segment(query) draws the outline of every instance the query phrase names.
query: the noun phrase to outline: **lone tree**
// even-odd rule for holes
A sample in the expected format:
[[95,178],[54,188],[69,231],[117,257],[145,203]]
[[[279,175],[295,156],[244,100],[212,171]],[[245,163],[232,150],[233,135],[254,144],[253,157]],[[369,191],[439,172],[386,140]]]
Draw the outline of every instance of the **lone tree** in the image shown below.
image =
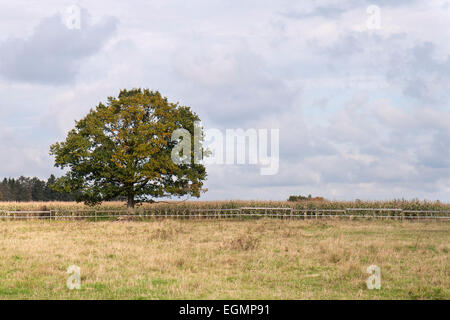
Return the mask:
[[54,186],[55,190],[75,193],[77,202],[83,201],[90,206],[122,196],[128,199],[127,208],[134,208],[135,204],[146,201],[153,201],[153,198],[188,195],[199,197],[206,175],[205,166],[193,162],[175,163],[171,158],[171,152],[178,142],[172,139],[172,133],[178,129],[185,129],[193,136],[195,122],[201,119],[188,107],[168,102],[160,93],[144,89],[122,90],[117,98],[109,96],[106,105],[101,103],[83,119],[76,122],[75,128],[70,131],[65,141],[53,144],[50,148],[50,154],[55,156],[55,166],[69,169],[67,173],[56,181]]

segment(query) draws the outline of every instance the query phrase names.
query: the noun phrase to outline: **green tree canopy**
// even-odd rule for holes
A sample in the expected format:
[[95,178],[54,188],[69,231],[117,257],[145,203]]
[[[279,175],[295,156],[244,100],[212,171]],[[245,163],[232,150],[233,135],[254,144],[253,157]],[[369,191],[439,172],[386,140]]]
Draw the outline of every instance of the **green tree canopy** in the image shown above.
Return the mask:
[[136,202],[148,201],[160,197],[189,195],[199,197],[206,175],[205,166],[191,162],[179,164],[174,163],[171,158],[171,151],[178,141],[171,141],[172,133],[177,129],[186,129],[192,136],[194,132],[194,122],[201,120],[189,107],[171,103],[158,92],[154,92],[147,89],[122,90],[117,98],[109,96],[106,105],[101,103],[84,118],[76,122],[76,127],[69,132],[65,141],[56,143],[50,147],[50,154],[55,156],[55,166],[68,169],[67,174],[56,180],[55,189],[76,194],[76,200],[92,205],[121,196],[126,196],[128,200],[128,207],[133,208]]

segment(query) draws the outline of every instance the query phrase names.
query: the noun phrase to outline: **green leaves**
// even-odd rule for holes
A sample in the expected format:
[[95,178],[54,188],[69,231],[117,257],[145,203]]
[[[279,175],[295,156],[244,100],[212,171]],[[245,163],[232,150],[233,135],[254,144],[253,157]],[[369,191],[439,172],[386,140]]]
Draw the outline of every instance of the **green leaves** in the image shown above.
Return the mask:
[[186,195],[199,196],[203,182],[206,178],[206,171],[203,165],[195,164],[176,165],[171,159],[171,151],[175,144],[171,140],[172,131],[183,128],[194,134],[194,122],[200,120],[190,108],[171,103],[158,92],[154,92],[147,89],[134,89],[129,91],[123,89],[117,98],[109,97],[106,105],[101,103],[84,118],[77,122],[75,128],[69,132],[65,142],[56,143],[50,147],[50,154],[55,155],[55,166],[69,169],[68,173],[57,181],[59,188],[76,192],[79,196],[77,200],[92,204],[122,196],[129,198],[128,206],[133,207],[135,200],[144,201],[153,198],[173,195],[178,196]]

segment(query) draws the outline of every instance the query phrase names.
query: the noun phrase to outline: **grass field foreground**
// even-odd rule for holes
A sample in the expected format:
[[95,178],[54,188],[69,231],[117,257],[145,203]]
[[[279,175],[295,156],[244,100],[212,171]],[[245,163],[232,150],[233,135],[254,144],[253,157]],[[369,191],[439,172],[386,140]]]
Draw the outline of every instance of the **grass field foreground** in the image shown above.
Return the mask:
[[[0,221],[0,299],[450,299],[450,273],[449,264],[450,224],[446,222],[415,222],[364,220],[337,220],[297,221],[264,219],[244,221],[186,220],[168,220],[147,222],[26,221]],[[365,284],[369,275],[365,270],[373,263],[381,268],[381,290],[369,290]],[[71,264],[81,268],[81,290],[69,290],[66,285],[67,269]]]

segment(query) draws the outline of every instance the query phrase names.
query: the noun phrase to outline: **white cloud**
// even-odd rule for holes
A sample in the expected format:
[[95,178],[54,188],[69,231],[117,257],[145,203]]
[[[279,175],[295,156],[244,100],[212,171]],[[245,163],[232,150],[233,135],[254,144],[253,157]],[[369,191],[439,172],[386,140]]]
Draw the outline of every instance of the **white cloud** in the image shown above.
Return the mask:
[[92,25],[87,12],[83,10],[80,18],[83,22],[83,27],[79,29],[69,29],[63,22],[62,17],[58,14],[42,20],[36,27],[31,36],[25,39],[15,38],[9,38],[0,43],[0,73],[4,78],[14,81],[60,85],[73,83],[83,60],[99,51],[103,44],[114,32],[117,22],[115,18],[108,18],[100,23]]

